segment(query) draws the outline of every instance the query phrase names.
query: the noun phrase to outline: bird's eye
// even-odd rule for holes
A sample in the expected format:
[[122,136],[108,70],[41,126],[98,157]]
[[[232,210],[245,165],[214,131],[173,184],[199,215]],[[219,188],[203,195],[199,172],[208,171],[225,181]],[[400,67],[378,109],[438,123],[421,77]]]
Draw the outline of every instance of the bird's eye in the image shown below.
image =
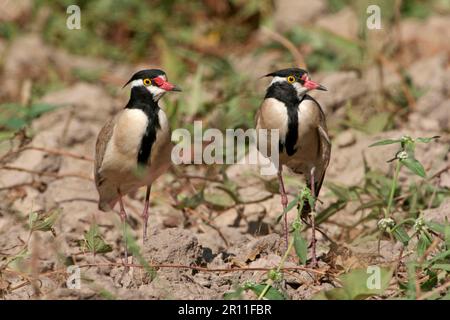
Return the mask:
[[151,85],[152,81],[148,78],[147,78],[143,80],[144,85],[148,86]]
[[293,76],[289,76],[288,75],[287,80],[289,83],[294,83],[295,81],[295,77]]

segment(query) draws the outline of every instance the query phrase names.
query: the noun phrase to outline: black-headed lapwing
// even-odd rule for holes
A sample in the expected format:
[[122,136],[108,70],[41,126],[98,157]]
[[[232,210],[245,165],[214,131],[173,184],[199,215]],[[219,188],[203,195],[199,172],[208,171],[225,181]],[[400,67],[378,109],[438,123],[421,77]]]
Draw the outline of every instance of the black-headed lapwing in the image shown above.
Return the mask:
[[[331,144],[327,131],[325,114],[317,101],[307,94],[314,89],[327,91],[325,87],[315,82],[311,81],[307,71],[297,68],[290,68],[277,71],[265,76],[273,78],[268,88],[263,102],[255,117],[256,129],[267,129],[268,135],[270,129],[279,129],[279,157],[278,174],[282,206],[285,210],[288,202],[282,176],[282,166],[285,165],[295,173],[304,175],[314,197],[318,196],[330,158]],[[316,265],[314,208],[305,203],[303,209],[302,216],[314,211],[310,216],[312,231],[312,265]],[[288,241],[287,215],[285,213],[284,226],[286,245]],[[270,145],[264,150],[259,150],[267,156],[267,150],[271,150]],[[270,137],[266,142],[270,144]]]
[[[136,72],[125,85],[131,84],[131,95],[128,103],[116,116],[104,125],[97,138],[95,154],[95,182],[99,195],[98,208],[103,211],[108,211],[113,209],[118,201],[120,205],[120,215],[125,231],[127,215],[123,204],[122,197],[127,194],[134,191],[143,186],[147,186],[144,208],[142,216],[144,224],[143,233],[143,240],[147,241],[147,225],[150,193],[152,183],[169,168],[171,161],[170,155],[172,148],[169,123],[165,113],[158,105],[159,100],[167,91],[181,91],[177,86],[170,83],[164,71],[156,69],[148,69]],[[125,257],[127,260],[127,249],[125,243]],[[126,241],[126,233],[123,240]]]

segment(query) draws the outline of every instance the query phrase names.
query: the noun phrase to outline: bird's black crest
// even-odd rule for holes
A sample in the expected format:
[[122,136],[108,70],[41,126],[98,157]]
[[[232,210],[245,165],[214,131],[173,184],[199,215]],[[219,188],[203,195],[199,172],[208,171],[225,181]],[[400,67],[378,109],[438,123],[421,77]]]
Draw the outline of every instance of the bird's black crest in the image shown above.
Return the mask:
[[275,76],[282,77],[287,77],[292,75],[296,77],[296,79],[300,79],[306,72],[306,74],[309,73],[305,70],[298,68],[286,68],[288,69],[283,69],[278,71],[267,74],[265,77],[270,77],[268,76],[275,77]]
[[164,71],[159,69],[144,69],[146,70],[142,70],[135,73],[130,79],[123,87],[127,86],[130,83],[135,80],[148,78],[150,79],[163,75],[167,77]]

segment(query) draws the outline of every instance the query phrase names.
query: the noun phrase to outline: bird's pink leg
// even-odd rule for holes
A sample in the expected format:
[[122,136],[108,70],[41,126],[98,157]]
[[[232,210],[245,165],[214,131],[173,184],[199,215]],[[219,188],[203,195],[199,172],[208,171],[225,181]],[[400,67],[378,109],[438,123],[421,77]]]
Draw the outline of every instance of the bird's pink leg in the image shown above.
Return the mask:
[[[281,203],[283,208],[283,212],[285,212],[287,207],[288,201],[284,185],[282,174],[282,166],[280,163],[278,171],[278,176],[280,187]],[[287,213],[285,213],[284,216],[284,234],[286,249],[287,251],[288,245],[288,230]]]
[[144,225],[143,228],[143,241],[144,243],[148,240],[147,235],[147,228],[149,213],[149,201],[151,189],[151,185],[148,185],[147,188],[144,206],[144,209],[142,215]]
[[[312,259],[311,266],[314,267],[317,265],[316,248],[316,243],[315,230],[316,232],[315,225],[315,199],[314,201],[314,205],[311,209],[310,217],[311,219],[312,240]],[[310,180],[311,186],[311,193],[314,198],[315,198],[315,180],[314,178],[315,168],[314,166],[311,170],[311,176]]]
[[127,216],[122,199],[122,194],[121,196],[120,190],[118,190],[119,196],[120,212],[120,216],[122,224],[123,230],[123,239],[125,247],[124,250],[124,264],[127,264],[128,262],[128,252],[127,243],[126,224],[126,220]]

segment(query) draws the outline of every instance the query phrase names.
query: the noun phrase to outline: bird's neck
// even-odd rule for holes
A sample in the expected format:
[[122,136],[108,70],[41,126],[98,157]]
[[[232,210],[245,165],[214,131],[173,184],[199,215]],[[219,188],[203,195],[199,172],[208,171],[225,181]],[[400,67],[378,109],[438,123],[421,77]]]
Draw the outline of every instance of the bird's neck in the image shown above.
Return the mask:
[[156,140],[157,130],[161,129],[159,118],[159,108],[157,99],[155,100],[151,92],[149,92],[145,87],[137,86],[133,88],[132,86],[130,99],[125,108],[128,109],[138,109],[144,112],[148,120],[147,126],[142,136],[141,145],[138,154],[137,160],[139,164],[146,165],[151,157],[151,148]]
[[293,86],[285,82],[275,82],[270,85],[267,89],[265,99],[272,98],[276,99],[284,103],[287,108],[296,108],[300,102],[303,97],[298,97],[297,92]]
[[132,87],[131,92],[130,98],[125,108],[130,109],[139,109],[143,110],[147,115],[149,111],[159,110],[158,100],[153,97],[152,93],[148,91],[145,87],[141,86],[135,86],[137,87]]

